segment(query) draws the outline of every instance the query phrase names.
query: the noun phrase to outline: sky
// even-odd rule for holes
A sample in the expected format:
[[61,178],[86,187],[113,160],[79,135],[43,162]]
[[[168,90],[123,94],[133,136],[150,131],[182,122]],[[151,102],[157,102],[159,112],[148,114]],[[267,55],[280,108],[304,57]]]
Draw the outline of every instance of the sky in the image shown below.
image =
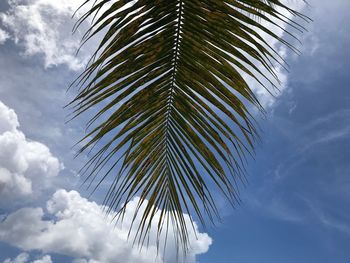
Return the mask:
[[[309,7],[297,1],[289,1],[313,19],[307,26],[308,31],[301,35],[300,55],[295,55],[276,45],[289,64],[289,73],[279,69],[279,76],[282,81],[281,92],[273,97],[254,87],[267,110],[266,117],[258,117],[262,132],[254,160],[250,159],[247,167],[249,184],[241,189],[242,204],[234,210],[223,201],[220,205],[223,222],[214,227],[203,229],[199,226],[190,233],[192,249],[186,261],[205,263],[209,262],[288,263],[331,262],[348,263],[350,256],[350,92],[348,88],[350,81],[350,35],[348,31],[350,2],[346,0],[323,1],[309,0]],[[75,57],[83,29],[74,35],[70,34],[75,20],[70,17],[81,1],[21,0],[2,0],[0,6],[0,263],[32,263],[71,262],[75,263],[122,262],[176,262],[175,251],[172,246],[168,246],[165,256],[156,254],[155,233],[151,233],[150,246],[139,251],[127,241],[128,222],[114,226],[103,216],[100,205],[103,192],[89,197],[89,191],[82,187],[77,173],[86,158],[82,157],[74,159],[75,149],[70,148],[84,133],[84,118],[66,124],[68,111],[62,107],[74,96],[74,91],[67,92],[67,87],[82,69],[94,46],[94,40]],[[125,217],[131,218],[137,198],[131,202]]]

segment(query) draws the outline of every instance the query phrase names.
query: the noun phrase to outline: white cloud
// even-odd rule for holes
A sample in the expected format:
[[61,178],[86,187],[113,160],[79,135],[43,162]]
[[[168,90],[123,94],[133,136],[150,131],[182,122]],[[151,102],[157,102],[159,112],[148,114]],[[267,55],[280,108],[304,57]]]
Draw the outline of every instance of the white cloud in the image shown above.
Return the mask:
[[40,259],[35,260],[31,263],[53,263],[53,262],[50,255],[46,255],[44,256]]
[[9,34],[5,31],[0,28],[0,45],[4,43],[5,43],[5,41],[9,38]]
[[22,253],[20,254],[15,258],[13,260],[9,258],[3,261],[3,263],[24,263],[28,262],[29,258],[29,254],[25,253]]
[[[26,251],[35,250],[39,250],[45,253],[57,253],[67,255],[76,258],[75,263],[79,262],[100,263],[116,262],[116,258],[121,262],[162,262],[161,256],[157,257],[156,240],[156,232],[157,220],[153,221],[152,229],[150,233],[150,242],[148,248],[144,247],[140,250],[127,241],[127,237],[134,210],[138,201],[137,199],[132,200],[128,206],[123,224],[119,223],[116,225],[110,222],[110,218],[106,218],[101,210],[101,206],[82,197],[75,191],[58,190],[47,203],[47,215],[42,208],[23,208],[9,215],[0,224],[0,240],[20,248]],[[205,233],[194,232],[190,230],[190,243],[192,249],[188,257],[188,262],[195,262],[195,256],[199,254],[207,252],[212,241],[210,237]],[[176,257],[175,242],[170,233],[166,253],[166,262],[175,262]],[[191,229],[189,218],[186,214],[188,226]],[[140,212],[142,215],[142,208]]]
[[0,204],[4,205],[8,203],[34,194],[38,195],[41,190],[50,186],[50,179],[57,176],[62,166],[57,158],[53,156],[48,148],[43,144],[33,141],[29,141],[19,129],[19,124],[16,113],[5,105],[0,100]]
[[0,134],[1,134],[7,131],[13,132],[14,131],[19,127],[19,124],[17,116],[14,110],[9,108],[6,106],[0,101]]
[[[24,263],[28,262],[28,261],[30,257],[28,253],[20,253],[16,258],[12,259],[9,258],[2,262],[5,263]],[[30,262],[32,263],[53,263],[51,257],[52,256],[46,255],[41,258],[36,260]]]
[[[80,43],[81,35],[77,34],[72,36],[72,30],[75,20],[71,18],[74,12],[82,2],[79,0],[62,0],[58,1],[46,0],[8,0],[10,7],[8,11],[4,13],[0,13],[0,20],[7,31],[6,35],[8,35],[19,45],[24,48],[24,56],[43,55],[45,67],[50,67],[64,64],[73,70],[80,70],[85,64],[86,55],[83,50],[81,56],[76,57],[75,54]],[[0,42],[1,40],[1,30],[0,32]]]
[[80,259],[76,259],[71,262],[73,263],[101,263],[98,261],[92,260]]
[[[282,92],[286,90],[288,85],[288,73],[285,69],[286,66],[282,60],[280,60],[281,64],[275,62],[273,63],[276,75],[279,81],[279,84],[276,80],[272,82],[278,87],[279,91],[273,89],[272,85],[268,81],[261,79],[262,83],[270,90],[268,91],[263,87],[252,78],[246,74],[243,74],[248,83],[257,96],[259,100],[263,107],[267,108],[272,106],[278,96],[282,94]],[[257,28],[254,29],[260,34],[273,49],[277,51],[281,58],[288,61],[288,49],[283,45],[277,39],[272,37],[268,34]],[[271,24],[271,23],[265,21],[261,21],[262,25],[263,25],[273,32],[279,37],[286,37],[284,31],[288,27],[270,16],[271,20],[282,26],[280,28]],[[285,0],[281,2],[287,3],[289,8],[300,12],[306,7],[306,3],[301,0],[290,1],[292,0]],[[278,9],[286,18],[290,19],[294,19],[293,15],[289,12],[283,9],[279,8]],[[265,74],[270,78],[272,78],[264,67],[260,65],[258,68]],[[294,31],[295,34],[298,35],[298,31]],[[274,96],[269,93],[271,92]]]

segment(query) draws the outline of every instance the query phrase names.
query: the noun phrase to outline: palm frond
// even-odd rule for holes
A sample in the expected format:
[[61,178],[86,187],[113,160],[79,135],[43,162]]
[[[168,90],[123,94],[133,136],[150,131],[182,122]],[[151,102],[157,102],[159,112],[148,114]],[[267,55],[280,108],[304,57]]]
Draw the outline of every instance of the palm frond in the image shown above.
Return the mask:
[[[158,233],[162,232],[164,224],[171,220],[184,250],[188,249],[188,232],[183,213],[194,215],[205,225],[205,214],[213,223],[219,215],[214,196],[215,188],[224,194],[233,205],[239,202],[237,183],[244,180],[244,168],[246,155],[253,154],[255,141],[258,135],[255,122],[250,110],[252,106],[263,109],[244,76],[252,78],[266,88],[274,87],[275,80],[274,64],[284,62],[264,36],[270,36],[295,51],[293,46],[283,39],[271,29],[271,25],[284,30],[285,34],[294,35],[283,28],[293,28],[302,32],[303,28],[293,18],[308,20],[305,16],[293,10],[279,0],[139,0],[135,1],[119,0],[99,0],[78,22],[78,26],[84,21],[93,17],[91,27],[82,39],[84,43],[96,35],[103,33],[102,39],[88,66],[75,83],[80,89],[72,104],[74,117],[92,109],[98,110],[88,123],[89,131],[83,139],[85,143],[80,152],[96,147],[94,153],[82,170],[90,184],[96,180],[95,189],[108,177],[112,178],[104,203],[111,210],[117,209],[121,216],[128,202],[136,195],[140,196],[139,206],[148,201],[135,237],[140,243],[144,241],[157,212],[162,211],[158,223]],[[286,13],[292,14],[293,19],[287,18]]]

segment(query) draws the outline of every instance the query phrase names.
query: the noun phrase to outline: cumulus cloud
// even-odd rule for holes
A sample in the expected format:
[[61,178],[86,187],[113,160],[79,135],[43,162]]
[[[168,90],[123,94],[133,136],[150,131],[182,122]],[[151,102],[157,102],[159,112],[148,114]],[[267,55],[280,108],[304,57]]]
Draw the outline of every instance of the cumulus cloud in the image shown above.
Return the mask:
[[16,201],[34,194],[38,195],[41,190],[50,186],[50,179],[57,176],[62,166],[57,158],[52,155],[48,147],[41,143],[33,141],[29,141],[19,129],[19,123],[16,113],[5,105],[0,100],[0,204],[3,205],[12,201]]
[[16,258],[12,259],[9,258],[2,262],[5,263],[24,263],[28,262],[29,256],[27,253],[23,253],[19,254]]
[[[148,247],[142,247],[141,251],[138,247],[133,247],[127,236],[138,200],[137,198],[131,201],[126,211],[123,223],[114,224],[101,212],[101,206],[82,197],[75,191],[68,192],[62,189],[57,191],[47,203],[46,212],[41,208],[23,208],[7,216],[0,224],[0,240],[20,248],[26,251],[37,250],[47,253],[60,253],[75,258],[75,263],[100,263],[116,262],[116,258],[121,262],[153,262],[163,262],[162,256],[157,254],[156,241],[156,221],[154,221],[150,235],[150,241]],[[196,226],[196,231],[190,232],[191,251],[187,259],[188,262],[195,262],[195,255],[207,252],[212,241],[206,233],[200,233]],[[166,262],[176,262],[175,240],[170,234],[165,254]],[[186,216],[189,229],[191,229],[189,217]],[[136,223],[142,218],[137,218]]]
[[[20,253],[16,258],[12,259],[9,258],[2,262],[5,263],[27,263],[30,257],[28,253]],[[46,255],[41,258],[33,261],[30,262],[32,263],[52,263],[52,261],[51,256],[47,255]]]
[[52,263],[52,260],[50,255],[46,255],[44,256],[40,259],[35,260],[31,263]]
[[3,44],[9,37],[8,33],[0,28],[0,44]]
[[80,70],[84,65],[87,57],[83,50],[81,56],[77,57],[75,55],[80,43],[81,35],[77,34],[72,36],[72,30],[75,20],[71,18],[74,12],[82,2],[79,0],[62,0],[58,1],[46,0],[8,0],[10,8],[5,12],[0,14],[0,20],[7,32],[0,33],[0,41],[9,37],[24,49],[23,55],[27,56],[40,55],[44,58],[44,63],[45,67],[50,67],[60,65],[66,65],[73,70]]
[[17,116],[14,110],[9,108],[6,106],[1,102],[0,103],[0,134],[1,134],[7,131],[13,132],[14,131],[19,127],[19,124]]

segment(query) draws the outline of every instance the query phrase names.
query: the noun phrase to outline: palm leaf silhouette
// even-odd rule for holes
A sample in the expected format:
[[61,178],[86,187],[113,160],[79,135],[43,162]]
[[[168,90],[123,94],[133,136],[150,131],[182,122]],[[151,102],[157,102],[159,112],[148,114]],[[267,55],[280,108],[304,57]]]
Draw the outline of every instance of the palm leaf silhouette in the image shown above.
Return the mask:
[[[80,91],[72,102],[74,118],[90,109],[98,109],[88,123],[89,131],[82,140],[84,144],[79,153],[95,148],[94,153],[82,170],[90,184],[96,181],[94,190],[109,176],[113,178],[103,204],[109,207],[108,213],[117,208],[121,216],[129,201],[136,195],[141,196],[135,217],[141,206],[145,205],[134,239],[144,242],[157,212],[161,211],[158,217],[158,234],[171,222],[185,251],[188,247],[188,230],[183,213],[194,214],[203,225],[208,217],[213,222],[219,215],[213,194],[218,190],[224,194],[233,205],[239,202],[237,182],[244,181],[244,167],[246,155],[253,153],[257,132],[255,121],[249,109],[251,105],[263,110],[244,76],[252,78],[266,88],[266,82],[273,89],[276,77],[273,64],[284,62],[270,45],[266,36],[277,40],[293,50],[293,46],[276,34],[269,26],[293,28],[302,32],[304,28],[284,14],[292,14],[293,18],[308,20],[305,16],[293,10],[279,0],[140,0],[136,1],[118,0],[100,0],[78,21],[77,26],[87,19],[93,18],[91,26],[84,36],[83,43],[103,31],[104,36],[85,70],[75,82]],[[285,30],[286,35],[294,36],[289,31]]]

